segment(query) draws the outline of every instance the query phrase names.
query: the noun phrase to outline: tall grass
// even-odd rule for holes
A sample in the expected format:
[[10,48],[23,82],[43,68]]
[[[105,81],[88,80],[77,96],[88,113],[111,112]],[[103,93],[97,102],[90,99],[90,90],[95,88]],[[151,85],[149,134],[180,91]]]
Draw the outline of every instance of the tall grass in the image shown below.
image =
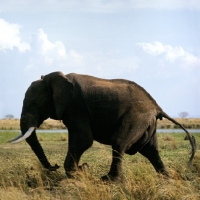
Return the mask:
[[[38,137],[44,138],[40,142],[44,149],[46,155],[52,164],[56,163],[61,166],[56,172],[50,172],[42,167],[30,148],[25,142],[14,145],[4,143],[18,133],[0,133],[0,199],[5,200],[22,200],[26,199],[35,200],[59,200],[63,199],[88,200],[109,200],[114,199],[119,200],[133,200],[137,199],[146,200],[165,200],[170,199],[179,200],[183,200],[187,199],[194,200],[200,199],[200,151],[198,150],[195,156],[194,163],[192,168],[187,168],[187,162],[189,158],[189,153],[191,148],[188,141],[184,140],[184,134],[158,134],[159,145],[159,149],[162,159],[171,175],[171,179],[157,174],[148,160],[139,154],[133,156],[125,155],[123,161],[123,177],[119,182],[115,183],[111,182],[105,183],[100,180],[100,177],[104,175],[109,171],[111,160],[111,147],[94,142],[93,147],[87,150],[82,157],[80,163],[87,162],[90,167],[88,171],[75,173],[73,179],[67,179],[63,168],[63,164],[67,151],[68,142],[66,133],[50,133],[38,134]],[[200,141],[200,134],[195,134],[198,145]]]

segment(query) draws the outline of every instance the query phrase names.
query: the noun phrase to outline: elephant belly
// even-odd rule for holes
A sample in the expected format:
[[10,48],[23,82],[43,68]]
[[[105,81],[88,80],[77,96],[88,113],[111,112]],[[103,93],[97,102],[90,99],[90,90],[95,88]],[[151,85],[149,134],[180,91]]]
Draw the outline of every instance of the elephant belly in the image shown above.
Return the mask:
[[108,112],[107,110],[102,110],[98,112],[93,112],[93,119],[91,125],[92,123],[92,128],[94,140],[98,141],[99,142],[107,145],[111,145],[111,138],[114,132],[117,128],[117,116],[114,111],[113,113],[112,111]]
[[93,136],[94,140],[100,143],[108,145],[111,145],[111,137],[112,133],[105,129],[104,130],[98,129],[100,130],[94,130],[93,132]]
[[150,141],[151,137],[149,137],[148,132],[145,132],[142,136],[138,141],[134,143],[129,145],[129,149],[128,147],[127,150],[124,152],[130,155],[134,155],[135,154],[140,150]]

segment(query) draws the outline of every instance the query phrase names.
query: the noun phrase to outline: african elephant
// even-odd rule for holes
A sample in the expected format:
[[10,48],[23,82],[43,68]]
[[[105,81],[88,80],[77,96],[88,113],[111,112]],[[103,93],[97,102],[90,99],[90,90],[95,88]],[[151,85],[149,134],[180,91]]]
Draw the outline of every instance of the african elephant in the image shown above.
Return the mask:
[[23,105],[20,122],[21,134],[15,138],[10,140],[11,143],[16,143],[25,139],[32,149],[44,167],[52,171],[58,169],[58,165],[52,166],[49,162],[37,138],[35,129],[41,125],[48,117],[57,120],[62,120],[68,129],[69,137],[68,150],[66,158],[64,162],[65,173],[70,176],[70,172],[78,169],[78,164],[81,156],[85,150],[92,146],[94,140],[104,144],[112,146],[112,162],[109,173],[101,178],[104,180],[115,180],[120,177],[122,169],[122,158],[125,153],[131,155],[139,152],[149,160],[157,172],[167,175],[167,171],[159,155],[157,143],[156,128],[157,119],[164,117],[181,127],[188,135],[192,148],[192,152],[189,163],[192,163],[196,148],[195,138],[189,134],[187,130],[179,123],[167,115],[150,95],[140,86],[132,81],[120,79],[107,80],[85,75],[71,73],[66,75],[60,72],[53,72],[32,83],[26,92]]

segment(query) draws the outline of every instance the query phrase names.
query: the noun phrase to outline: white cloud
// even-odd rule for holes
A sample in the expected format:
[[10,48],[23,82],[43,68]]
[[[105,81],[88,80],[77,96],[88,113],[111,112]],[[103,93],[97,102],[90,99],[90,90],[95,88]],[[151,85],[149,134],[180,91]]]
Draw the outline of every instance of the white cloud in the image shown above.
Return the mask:
[[165,51],[165,49],[162,43],[156,41],[152,43],[137,43],[137,45],[143,48],[143,50],[147,52],[147,53],[155,56],[161,54]]
[[141,47],[144,51],[151,55],[156,56],[161,55],[161,54],[165,55],[165,59],[170,62],[174,62],[178,60],[180,60],[182,65],[183,63],[185,67],[186,66],[196,66],[200,65],[200,58],[197,57],[185,51],[181,46],[177,46],[173,47],[169,45],[164,45],[161,43],[157,41],[150,43],[138,43],[137,45]]
[[8,22],[3,19],[0,18],[0,50],[6,50],[8,49],[13,50],[14,47],[19,48],[17,49],[21,52],[27,51],[25,50],[30,50],[30,45],[28,43],[24,42],[21,41],[20,34],[20,25],[16,24],[12,24]]
[[31,69],[38,66],[49,67],[49,68],[56,67],[58,68],[61,67],[73,65],[79,65],[81,62],[82,56],[75,51],[76,50],[71,50],[67,52],[65,47],[63,43],[61,41],[57,41],[53,42],[49,40],[47,35],[44,31],[43,29],[39,29],[37,33],[38,34],[33,35],[32,38],[31,45],[32,49],[30,62],[27,67],[27,69]]
[[87,52],[81,53],[76,51],[72,49],[66,51],[65,45],[61,41],[57,41],[53,42],[48,39],[48,35],[40,28],[37,33],[32,37],[31,48],[32,49],[30,61],[27,65],[26,70],[32,70],[37,71],[35,70],[39,68],[42,73],[47,73],[44,71],[56,71],[60,70],[67,73],[72,72],[90,74],[103,77],[120,77],[124,74],[125,76],[133,72],[139,65],[139,60],[135,57],[131,57],[119,58],[119,52],[112,54],[112,52]]
[[59,54],[57,55],[59,56],[65,56],[66,54],[65,48],[63,44],[59,41],[57,41],[54,43],[50,42],[47,37],[47,34],[41,29],[39,29],[38,32],[37,36],[38,40],[38,45],[40,45],[39,48],[39,53],[43,55],[47,55],[53,53]]

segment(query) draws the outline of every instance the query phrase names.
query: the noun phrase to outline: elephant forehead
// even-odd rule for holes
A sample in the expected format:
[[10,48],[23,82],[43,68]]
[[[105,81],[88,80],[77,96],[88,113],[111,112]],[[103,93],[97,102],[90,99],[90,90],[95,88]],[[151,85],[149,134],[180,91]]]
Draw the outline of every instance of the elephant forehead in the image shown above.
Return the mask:
[[25,94],[25,96],[28,96],[26,97],[30,96],[42,94],[45,94],[47,90],[46,89],[45,83],[44,85],[42,81],[43,80],[40,80],[36,81],[32,82],[32,83],[27,90]]

